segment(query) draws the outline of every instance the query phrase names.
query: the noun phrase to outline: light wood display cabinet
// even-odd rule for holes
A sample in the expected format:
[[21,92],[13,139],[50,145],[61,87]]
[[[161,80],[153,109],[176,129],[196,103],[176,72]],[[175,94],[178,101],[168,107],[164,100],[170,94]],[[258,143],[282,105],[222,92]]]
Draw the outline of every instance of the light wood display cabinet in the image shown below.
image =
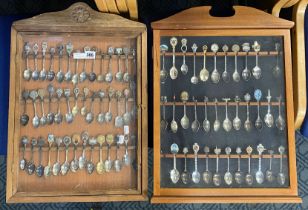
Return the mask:
[[146,58],[147,49],[145,25],[111,14],[96,12],[84,3],[77,3],[63,11],[44,14],[13,23],[11,33],[10,99],[9,106],[7,170],[7,191],[6,198],[8,203],[43,202],[91,202],[114,201],[138,201],[147,199],[147,134],[147,81]]
[[230,17],[214,17],[209,14],[210,7],[198,7],[189,9],[162,20],[151,23],[154,33],[153,47],[154,61],[154,103],[154,137],[154,181],[152,203],[294,203],[301,202],[297,189],[295,140],[290,33],[293,23],[252,8],[236,6],[234,15]]

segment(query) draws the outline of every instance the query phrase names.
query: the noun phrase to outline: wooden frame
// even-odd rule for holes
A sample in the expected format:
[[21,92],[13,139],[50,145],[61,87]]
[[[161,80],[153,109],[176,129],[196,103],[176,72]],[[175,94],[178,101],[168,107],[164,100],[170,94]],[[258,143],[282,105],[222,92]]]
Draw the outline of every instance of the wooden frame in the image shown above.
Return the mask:
[[[154,179],[153,183],[154,187],[153,196],[151,200],[152,203],[211,203],[215,202],[224,203],[239,203],[243,202],[252,203],[278,203],[282,202],[295,203],[302,202],[298,195],[297,188],[296,161],[294,127],[294,113],[293,98],[292,75],[290,33],[290,29],[294,23],[276,18],[270,15],[252,8],[242,7],[235,7],[235,8],[235,15],[227,18],[217,18],[209,16],[209,7],[199,7],[186,10],[168,18],[152,23],[152,27],[154,30],[153,50],[154,60],[154,70],[153,74],[154,82],[154,99],[153,103],[154,111],[154,117],[153,121],[154,131]],[[251,188],[162,188],[160,179],[161,173],[161,168],[160,115],[160,37],[165,36],[241,36],[246,36],[283,36],[285,59],[285,69],[286,87],[286,99],[288,130],[288,144],[289,164],[290,184],[290,188],[258,188]]]
[[[76,3],[64,11],[44,14],[28,19],[14,22],[11,31],[11,46],[10,87],[9,117],[7,169],[7,181],[6,200],[8,203],[31,202],[91,202],[114,201],[140,201],[147,200],[147,179],[148,175],[147,160],[148,151],[147,150],[147,85],[147,63],[146,59],[147,47],[147,39],[146,28],[143,24],[125,19],[116,15],[97,12],[93,10],[87,5],[83,3]],[[22,48],[24,36],[61,36],[61,34],[72,36],[91,36],[95,37],[100,36],[111,39],[130,37],[136,40],[137,62],[137,103],[138,120],[137,131],[138,138],[137,147],[136,158],[138,173],[136,179],[136,190],[131,190],[127,189],[105,190],[100,189],[82,192],[73,191],[34,192],[20,191],[19,184],[20,175],[19,171],[20,145],[19,140],[21,127],[19,122],[20,110],[20,95],[22,60]],[[81,10],[87,11],[90,16],[85,16],[81,14],[75,19],[74,13]]]

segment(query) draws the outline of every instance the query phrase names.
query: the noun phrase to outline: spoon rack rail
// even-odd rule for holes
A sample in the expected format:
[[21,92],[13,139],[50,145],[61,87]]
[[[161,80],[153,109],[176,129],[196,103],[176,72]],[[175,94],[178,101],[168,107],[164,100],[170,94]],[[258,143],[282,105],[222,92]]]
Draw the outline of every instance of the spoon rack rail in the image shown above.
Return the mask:
[[230,17],[212,17],[209,12],[210,6],[192,8],[151,24],[153,31],[153,91],[153,144],[154,149],[153,192],[151,203],[301,203],[297,189],[294,118],[290,34],[293,22],[274,17],[262,11],[250,7],[234,6],[235,14]]
[[84,3],[75,3],[65,10],[57,12],[46,13],[35,17],[14,22],[12,26],[11,41],[10,87],[6,199],[7,203],[82,202],[139,201],[147,200],[147,181],[148,176],[147,157],[147,83],[147,45],[146,25],[112,14],[97,12]]

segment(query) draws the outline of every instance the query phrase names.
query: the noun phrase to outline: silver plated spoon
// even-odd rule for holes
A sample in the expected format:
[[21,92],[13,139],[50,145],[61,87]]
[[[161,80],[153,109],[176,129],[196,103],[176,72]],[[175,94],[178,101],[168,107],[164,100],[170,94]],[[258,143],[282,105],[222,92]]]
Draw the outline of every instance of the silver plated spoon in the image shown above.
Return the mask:
[[211,49],[214,53],[214,69],[211,74],[211,79],[214,84],[217,84],[220,80],[220,74],[217,69],[217,53],[219,49],[219,48],[218,44],[215,43],[211,45]]
[[181,50],[183,54],[183,62],[180,69],[182,70],[180,71],[184,74],[182,75],[186,75],[188,71],[188,67],[186,63],[186,59],[187,45],[187,39],[185,38],[184,37],[181,41],[182,44],[181,49]]
[[47,73],[47,77],[46,77],[48,81],[53,81],[55,77],[54,66],[54,57],[56,49],[53,47],[51,47],[50,50],[50,62],[49,69]]
[[112,168],[113,162],[111,159],[110,152],[111,145],[114,143],[114,135],[110,134],[109,133],[106,137],[107,149],[107,158],[104,163],[106,172],[110,172]]
[[282,166],[282,162],[283,156],[285,149],[283,146],[280,146],[278,149],[278,150],[280,154],[280,163],[279,172],[277,176],[277,181],[279,185],[284,185],[286,181],[286,177],[284,173],[283,174]]
[[165,52],[168,51],[168,46],[166,45],[160,45],[160,51],[162,54],[162,69],[160,71],[160,80],[162,84],[164,84],[168,77],[168,74],[165,68]]
[[[115,118],[115,127],[123,127],[124,123],[124,120],[121,114],[120,113],[120,100],[122,97],[122,92],[119,90],[117,90],[115,96],[116,94],[117,106],[117,116]],[[124,116],[126,114],[125,112]],[[129,114],[130,116],[130,113]]]
[[73,90],[75,103],[72,109],[72,112],[74,118],[78,113],[79,111],[78,105],[78,102],[79,88],[77,87],[76,86]]
[[69,146],[71,143],[72,142],[71,137],[67,136],[64,136],[63,141],[64,146],[65,144],[65,161],[61,166],[61,171],[60,169],[61,175],[66,175],[68,172],[70,168],[70,164],[68,160],[69,148]]
[[214,99],[215,105],[215,120],[213,126],[215,132],[218,132],[220,128],[220,124],[221,124],[218,118],[218,113],[217,106],[218,102],[217,98]]
[[131,159],[128,153],[128,147],[129,135],[127,134],[125,135],[124,135],[125,151],[125,152],[123,156],[123,163],[127,166],[129,166],[131,163]]
[[209,72],[206,68],[206,53],[208,48],[207,45],[203,45],[202,50],[203,48],[203,67],[200,71],[199,76],[201,81],[206,82],[208,80],[209,76]]
[[259,153],[258,164],[258,169],[255,175],[256,177],[256,181],[258,184],[262,184],[264,181],[264,175],[262,171],[262,154],[265,150],[264,146],[261,144],[260,143],[257,147],[258,155]]
[[188,148],[186,147],[183,148],[184,158],[184,170],[181,175],[181,179],[184,184],[188,184],[188,183],[190,180],[190,175],[187,170],[187,158]]
[[280,50],[279,52],[280,48],[280,44],[279,43],[275,43],[275,49],[277,53],[276,58],[276,64],[273,68],[272,70],[273,72],[274,77],[278,78],[280,76],[281,72],[281,70],[279,66],[279,56]]
[[27,171],[28,175],[32,175],[35,171],[35,167],[36,169],[33,158],[34,154],[34,148],[37,144],[37,139],[33,138],[32,137],[31,144],[31,154],[30,159],[27,165],[26,166],[26,173]]
[[40,119],[40,125],[43,126],[47,124],[47,118],[45,114],[44,104],[45,90],[46,89],[39,89],[38,92],[39,98],[40,96],[41,107],[41,111],[42,115]]
[[40,119],[37,113],[36,102],[36,100],[38,96],[38,92],[36,90],[32,90],[30,93],[30,97],[32,100],[34,111],[34,117],[32,119],[32,124],[35,128],[39,127],[40,121]]
[[259,53],[261,48],[260,44],[256,41],[254,41],[254,45],[253,43],[252,47],[256,53],[256,64],[252,71],[252,73],[255,78],[256,79],[260,79],[262,75],[262,71],[260,67],[259,68],[258,59],[258,55],[259,57],[258,53]]
[[42,49],[42,68],[39,75],[39,79],[42,81],[44,81],[45,80],[47,75],[47,71],[45,69],[45,60],[47,48],[48,44],[47,46],[47,42],[42,42],[42,47],[41,45]]
[[224,180],[227,185],[231,185],[233,181],[233,176],[231,172],[230,171],[230,157],[231,149],[230,147],[226,147],[225,150],[226,155],[227,153],[227,170],[225,174],[224,175]]
[[[79,59],[75,59],[75,68],[74,73],[72,77],[72,80],[71,80],[74,86],[76,86],[79,82],[79,76],[78,72],[79,66]],[[80,51],[78,50],[74,51],[77,53],[80,53]]]
[[114,161],[114,168],[116,172],[120,172],[122,168],[122,164],[123,165],[121,160],[119,159],[118,152],[121,142],[120,141],[119,136],[117,136],[116,143],[116,159]]
[[130,49],[126,47],[124,49],[123,47],[123,52],[125,56],[125,72],[123,76],[123,81],[126,82],[130,82],[131,80],[131,75],[129,74],[128,59],[128,55],[129,57]]
[[262,97],[262,93],[261,90],[257,89],[254,92],[254,96],[257,101],[257,118],[255,122],[255,127],[259,130],[261,130],[263,128],[263,124],[262,120],[260,116],[260,101]]
[[32,51],[33,49],[34,63],[34,69],[32,73],[32,80],[36,81],[37,80],[39,79],[38,63],[37,58],[38,54],[39,46],[36,42],[33,46]]
[[205,154],[206,156],[205,155],[206,165],[206,169],[204,173],[203,171],[203,180],[206,184],[210,184],[212,180],[212,174],[209,170],[209,163],[208,158],[209,160],[208,154],[209,156],[210,148],[207,146],[205,146],[204,149]]
[[222,49],[224,53],[224,70],[222,74],[222,78],[225,83],[228,83],[230,80],[230,75],[228,71],[227,70],[227,56],[228,46],[226,45],[225,44],[222,48]]
[[102,52],[101,52],[100,67],[99,74],[97,76],[97,81],[99,82],[103,82],[105,79],[104,75],[103,75],[104,61],[105,54]]
[[63,118],[62,113],[61,115],[60,105],[60,101],[62,96],[63,90],[60,88],[59,87],[56,91],[57,97],[57,103],[58,109],[57,107],[57,112],[54,117],[54,122],[58,124],[60,124],[62,122]]
[[179,180],[180,178],[180,174],[176,167],[176,154],[178,153],[179,149],[178,145],[175,143],[173,143],[170,148],[171,152],[173,155],[173,168],[170,172],[170,178],[172,182],[172,183],[176,184]]
[[231,131],[232,127],[232,123],[228,116],[228,100],[229,102],[230,98],[223,98],[222,100],[226,101],[225,102],[225,118],[223,122],[223,127],[226,132],[227,132]]
[[102,149],[103,145],[105,142],[105,136],[101,134],[97,136],[97,141],[99,145],[99,162],[97,162],[96,166],[96,170],[98,174],[103,174],[105,171],[105,167],[102,157]]
[[236,104],[236,116],[233,120],[233,128],[238,131],[239,129],[240,131],[241,125],[241,120],[238,115],[239,110],[239,106],[240,98],[239,96],[236,96],[234,100],[235,100]]
[[196,143],[194,143],[193,148],[194,154],[194,158],[195,168],[192,174],[192,181],[196,184],[198,184],[200,181],[200,174],[198,170],[198,157],[199,145]]
[[56,80],[60,83],[62,83],[64,79],[64,74],[62,70],[62,61],[64,49],[64,45],[62,44],[61,44],[57,46],[58,56],[58,61],[59,67],[58,71],[56,75]]
[[89,124],[93,122],[94,118],[93,106],[96,95],[96,94],[97,93],[93,92],[91,97],[90,106],[89,112],[87,112],[87,114],[85,116],[85,121]]
[[64,89],[64,96],[66,97],[67,109],[67,113],[65,114],[65,118],[66,122],[70,124],[71,123],[73,122],[74,118],[73,114],[71,110],[70,103],[70,89]]
[[83,143],[82,142],[82,147],[83,147],[81,156],[79,158],[79,162],[78,160],[79,166],[79,168],[80,170],[85,169],[87,161],[86,156],[86,147],[89,140],[89,136],[88,132],[85,131],[81,133],[81,139]]
[[102,106],[103,106],[103,99],[105,96],[105,92],[102,90],[101,89],[98,93],[99,99],[99,114],[97,116],[97,122],[101,124],[105,121],[105,114],[104,114]]
[[55,90],[54,86],[51,84],[49,84],[47,88],[49,94],[48,97],[48,109],[47,120],[47,124],[51,125],[54,121],[55,115],[52,110],[51,107],[52,100]]
[[111,122],[112,118],[111,105],[111,100],[113,96],[114,92],[115,91],[111,88],[109,88],[108,93],[108,111],[105,115],[105,121],[107,122]]
[[93,153],[94,147],[97,143],[97,139],[95,137],[91,137],[89,140],[89,144],[91,149],[90,150],[90,159],[87,161],[86,166],[86,170],[88,174],[92,174],[95,168],[95,166],[93,162]]
[[267,171],[266,169],[265,176],[267,181],[271,183],[275,180],[275,178],[274,174],[272,170],[272,162],[274,151],[272,150],[268,150],[268,152],[270,155],[269,163],[269,167]]
[[249,81],[251,77],[251,72],[248,68],[248,53],[250,50],[250,44],[248,43],[243,43],[242,46],[243,51],[246,52],[245,59],[245,67],[243,71],[242,72],[242,77],[244,81]]
[[131,121],[131,114],[128,110],[128,100],[131,93],[131,92],[127,87],[125,90],[124,88],[123,94],[125,98],[125,112],[123,116],[123,119],[124,125],[129,125]]
[[268,106],[267,113],[264,118],[264,121],[267,126],[267,127],[271,128],[272,127],[274,123],[274,119],[272,114],[271,113],[271,96],[269,88],[268,90],[268,94],[266,98],[267,98]]
[[221,153],[221,149],[216,147],[214,150],[215,155],[216,153],[216,170],[213,176],[213,184],[216,186],[220,186],[221,184],[221,176],[219,172],[219,154]]
[[114,53],[114,49],[113,47],[109,47],[108,50],[108,58],[109,56],[108,63],[108,70],[105,76],[105,80],[107,83],[111,83],[113,79],[112,68],[112,56]]
[[121,64],[121,56],[123,53],[123,52],[122,48],[116,48],[115,51],[117,55],[118,69],[118,70],[115,76],[116,80],[116,81],[121,82],[122,82],[123,78],[123,74]]
[[175,48],[177,44],[178,41],[176,37],[172,37],[170,40],[170,44],[172,47],[172,66],[169,71],[170,77],[172,80],[176,79],[178,75],[178,71],[175,65]]
[[67,67],[67,72],[66,72],[64,77],[65,81],[70,82],[72,79],[72,73],[70,69],[70,61],[71,55],[73,51],[73,46],[71,42],[69,42],[66,46],[67,58],[68,62]]
[[20,117],[20,124],[24,126],[26,126],[28,124],[29,120],[29,115],[27,113],[27,101],[29,97],[30,93],[30,91],[28,90],[23,90],[22,93],[22,98],[24,102],[24,107],[22,115]]
[[236,150],[236,152],[238,156],[237,160],[238,166],[238,168],[234,176],[235,180],[236,183],[238,184],[242,184],[243,180],[243,173],[241,171],[241,155],[242,151],[240,147],[237,147]]
[[24,71],[23,72],[23,76],[24,80],[29,81],[31,79],[32,73],[32,72],[29,66],[29,55],[31,51],[31,47],[29,43],[27,42],[25,42],[24,47],[24,54],[26,62],[26,67]]
[[38,177],[42,177],[44,174],[44,166],[42,164],[42,147],[45,143],[44,139],[41,136],[40,138],[39,136],[37,145],[38,147],[38,154],[39,156],[38,161],[38,165],[35,170],[35,172]]
[[246,113],[247,117],[244,123],[244,127],[247,132],[249,132],[250,131],[252,127],[252,123],[250,119],[249,107],[250,105],[249,103],[251,99],[251,97],[249,93],[247,93],[244,95],[244,99],[246,102]]
[[282,116],[281,111],[281,102],[282,96],[281,96],[277,97],[277,99],[279,104],[278,107],[278,116],[275,122],[276,126],[278,129],[278,130],[282,131],[284,130],[286,125],[285,121]]
[[198,82],[198,77],[196,75],[196,54],[197,48],[198,48],[196,44],[195,43],[192,45],[193,57],[193,76],[191,78],[191,83],[193,84],[197,84]]
[[186,102],[188,101],[189,97],[189,95],[187,91],[182,91],[181,94],[181,99],[184,104],[183,109],[184,107],[184,113],[183,117],[182,117],[180,122],[183,129],[188,129],[189,127],[189,123],[190,125],[189,119],[186,114]]
[[178,129],[178,125],[175,119],[175,94],[173,97],[173,110],[172,114],[173,113],[172,117],[171,126],[170,124],[171,130],[174,134],[175,133],[176,133]]
[[91,51],[95,53],[92,60],[91,69],[90,73],[88,75],[88,79],[90,82],[94,82],[96,80],[97,76],[95,72],[95,66],[96,56],[98,52],[99,54],[99,50],[95,47],[92,47]]
[[235,66],[234,73],[233,71],[232,77],[234,82],[239,82],[240,80],[240,75],[237,68],[237,56],[240,49],[240,46],[236,44],[232,46],[232,50],[235,54],[235,61],[234,59]]
[[73,134],[72,138],[72,142],[74,147],[74,157],[70,164],[70,170],[75,173],[76,172],[78,171],[79,165],[78,159],[77,156],[77,148],[81,139],[79,134]]
[[191,127],[192,131],[196,133],[196,131],[197,133],[200,127],[200,122],[198,121],[197,114],[197,100],[195,100],[194,96],[193,98],[194,103],[195,101],[194,110],[194,116],[195,118],[191,125]]
[[55,176],[59,175],[61,169],[60,156],[60,147],[63,141],[64,140],[60,137],[57,137],[55,140],[57,148],[57,156],[56,161],[53,165],[52,170],[52,174]]
[[165,131],[166,130],[168,126],[168,121],[167,123],[165,111],[166,111],[165,105],[167,101],[167,96],[161,96],[162,108],[162,119],[160,123],[160,125],[161,131]]
[[81,110],[80,108],[80,113],[83,117],[84,116],[88,113],[87,108],[85,103],[87,99],[87,97],[89,94],[90,90],[86,87],[84,87],[83,90],[83,98],[82,100],[83,104]]
[[[85,59],[84,58],[83,63],[82,71],[79,76],[79,80],[80,82],[84,82],[88,77],[87,72],[86,74],[87,70],[86,72],[87,64],[87,59]],[[90,51],[90,47],[89,46],[85,46],[84,48],[84,52]]]
[[205,132],[209,132],[211,127],[210,122],[208,119],[207,112],[207,107],[208,97],[204,96],[204,115],[203,128]]
[[25,170],[25,169],[27,165],[27,161],[25,157],[25,152],[27,145],[29,142],[28,137],[24,136],[23,135],[20,141],[23,146],[22,153],[22,158],[19,163],[19,167],[21,170]]
[[55,138],[53,134],[48,134],[47,140],[48,142],[48,163],[46,167],[45,165],[44,172],[44,176],[47,177],[51,176],[52,172],[51,161],[51,151],[50,153],[53,143],[55,142]]
[[252,173],[251,175],[251,154],[253,150],[251,146],[248,146],[246,149],[246,151],[248,155],[248,172],[245,177],[246,184],[251,186],[253,184],[254,178]]

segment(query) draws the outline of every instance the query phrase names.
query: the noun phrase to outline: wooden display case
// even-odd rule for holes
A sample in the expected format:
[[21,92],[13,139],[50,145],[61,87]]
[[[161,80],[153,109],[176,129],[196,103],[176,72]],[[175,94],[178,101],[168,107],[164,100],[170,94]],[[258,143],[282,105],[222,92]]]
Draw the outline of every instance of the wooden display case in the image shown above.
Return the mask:
[[[148,168],[147,163],[147,71],[146,57],[147,49],[145,25],[111,14],[96,12],[84,3],[77,3],[63,11],[43,14],[32,18],[18,21],[13,23],[11,34],[10,99],[9,106],[7,176],[6,200],[10,203],[41,202],[91,202],[114,201],[139,201],[147,199]],[[60,174],[54,165],[57,161],[57,150],[60,164],[64,165],[66,158],[69,163],[73,162],[75,151],[78,160],[74,170],[69,166],[68,172],[61,168]],[[107,73],[113,74],[113,80],[107,80]],[[55,118],[58,113],[62,114],[62,121],[59,116],[57,124]],[[39,74],[38,78],[33,74],[37,66]],[[122,71],[122,77],[116,78],[117,71]],[[61,69],[63,73],[64,79],[57,75]],[[26,143],[25,151],[23,156],[23,138]],[[117,171],[114,162],[117,158],[119,167]],[[66,79],[66,73],[71,70],[72,75]],[[57,96],[58,89],[62,89],[62,96]],[[43,116],[47,116],[47,123],[42,123]],[[27,115],[24,122],[20,121],[22,115]],[[48,122],[50,113],[54,115],[50,123]],[[83,69],[85,69],[84,81],[81,80]],[[33,162],[37,171],[30,170]],[[44,63],[47,76],[41,72],[44,68]],[[25,100],[23,94],[28,91],[28,95]],[[26,159],[26,164],[21,164],[22,159]],[[83,153],[85,162],[80,161]],[[42,163],[43,171],[38,169]],[[51,172],[45,168],[50,165]],[[43,99],[36,95],[43,94]],[[31,69],[30,74],[24,70]],[[34,156],[31,163],[31,152]],[[32,153],[31,143],[34,144]],[[41,162],[39,156],[41,148]],[[100,112],[102,117],[98,120]],[[58,148],[56,142],[60,142]],[[100,162],[100,150],[102,157]],[[71,123],[69,116],[73,119]],[[115,122],[117,116],[119,121]]]
[[[154,100],[153,104],[154,110],[154,181],[152,203],[300,203],[297,188],[294,117],[290,31],[294,23],[278,18],[253,8],[236,6],[234,15],[230,17],[212,17],[209,13],[210,7],[198,7],[189,9],[162,20],[151,23],[154,33],[153,47],[154,61]],[[242,73],[245,68],[245,57],[251,76],[246,81]],[[246,115],[254,123],[246,127]],[[203,120],[209,119],[210,128],[206,129]],[[203,174],[208,171],[212,173],[210,181]],[[222,76],[225,71],[229,71],[229,81]],[[272,121],[264,120],[269,112],[272,116]],[[237,172],[242,173],[239,180],[233,179]],[[219,70],[220,78],[212,74],[215,69]],[[262,71],[262,76],[257,74],[258,64]],[[236,111],[242,123],[235,124],[237,116]],[[285,126],[281,126],[282,121],[279,117],[285,118]],[[279,76],[273,68],[279,66]],[[207,69],[208,74],[201,74],[203,69]],[[236,69],[240,76],[233,76]],[[274,173],[267,177],[269,170]],[[256,120],[261,114],[261,122]],[[250,111],[250,116],[246,110],[246,106]],[[185,61],[188,68],[183,68]]]

